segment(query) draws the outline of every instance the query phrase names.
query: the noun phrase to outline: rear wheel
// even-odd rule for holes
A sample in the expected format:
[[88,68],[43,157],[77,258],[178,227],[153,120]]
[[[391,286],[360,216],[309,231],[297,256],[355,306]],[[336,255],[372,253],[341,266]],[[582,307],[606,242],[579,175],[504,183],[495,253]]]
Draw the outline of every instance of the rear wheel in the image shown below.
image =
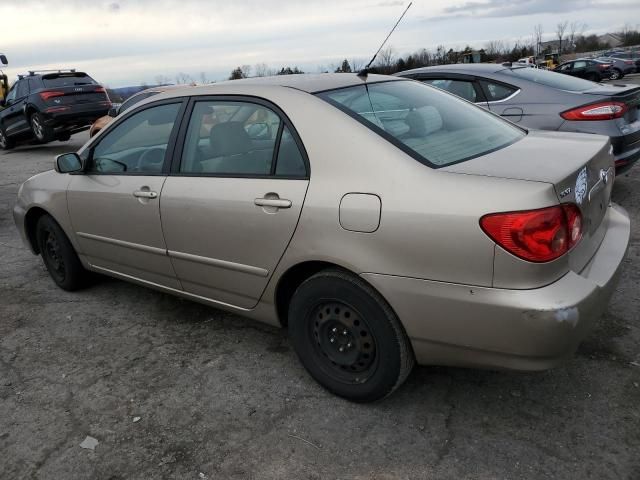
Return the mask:
[[289,309],[289,334],[294,347],[302,363],[314,379],[331,392],[356,402],[366,402],[378,400],[390,394],[403,383],[413,367],[414,357],[409,340],[394,312],[376,291],[356,276],[337,270],[327,270],[314,275],[302,283],[293,296]]
[[612,80],[617,80],[623,78],[623,76],[622,72],[618,68],[614,68],[611,72],[610,77],[608,77]]
[[3,127],[0,127],[0,149],[5,150],[9,150],[15,147],[15,143],[12,139],[7,136],[5,131]]
[[34,113],[30,119],[31,128],[34,135],[38,142],[43,143],[48,143],[54,139],[54,133],[53,129],[45,124],[43,116],[39,113]]
[[65,290],[72,291],[86,286],[89,275],[82,265],[74,249],[66,235],[62,229],[52,217],[48,215],[43,215],[38,221],[36,228],[36,235],[38,246],[46,268],[54,281],[59,287]]

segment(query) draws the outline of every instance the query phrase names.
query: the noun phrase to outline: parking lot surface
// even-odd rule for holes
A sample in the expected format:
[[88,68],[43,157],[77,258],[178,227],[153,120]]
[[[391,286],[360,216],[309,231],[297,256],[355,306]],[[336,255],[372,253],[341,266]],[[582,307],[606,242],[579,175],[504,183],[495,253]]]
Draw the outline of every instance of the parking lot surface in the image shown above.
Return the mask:
[[617,290],[604,317],[571,360],[555,370],[533,374],[419,366],[392,397],[370,405],[351,404],[326,392],[306,374],[288,344],[286,331],[120,281],[104,278],[86,290],[70,294],[55,287],[40,261],[21,244],[10,213],[20,184],[33,174],[52,168],[54,155],[77,149],[88,137],[81,133],[68,142],[38,146],[28,145],[0,154],[0,478],[71,479],[272,479],[547,479],[639,479],[640,467],[640,166],[616,180],[613,198],[628,210],[633,220],[632,241]]

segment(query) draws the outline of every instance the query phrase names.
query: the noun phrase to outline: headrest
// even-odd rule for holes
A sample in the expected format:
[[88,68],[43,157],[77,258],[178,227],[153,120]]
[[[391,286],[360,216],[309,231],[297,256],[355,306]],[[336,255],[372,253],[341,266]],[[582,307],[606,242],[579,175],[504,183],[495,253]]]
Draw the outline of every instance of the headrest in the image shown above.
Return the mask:
[[409,126],[408,136],[415,137],[420,137],[428,135],[441,129],[443,125],[442,117],[436,108],[431,106],[424,106],[411,111],[405,119],[405,123]]
[[225,156],[240,154],[249,152],[252,148],[252,142],[241,122],[225,122],[213,126],[210,132],[210,147],[214,157]]

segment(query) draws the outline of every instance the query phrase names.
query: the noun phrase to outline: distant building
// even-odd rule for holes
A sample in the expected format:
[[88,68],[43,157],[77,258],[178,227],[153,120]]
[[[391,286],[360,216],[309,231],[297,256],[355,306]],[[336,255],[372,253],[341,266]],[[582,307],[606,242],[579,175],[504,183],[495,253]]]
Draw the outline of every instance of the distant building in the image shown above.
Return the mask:
[[598,41],[601,43],[607,44],[609,48],[619,47],[623,45],[623,39],[621,35],[614,33],[607,33],[602,35],[598,36]]

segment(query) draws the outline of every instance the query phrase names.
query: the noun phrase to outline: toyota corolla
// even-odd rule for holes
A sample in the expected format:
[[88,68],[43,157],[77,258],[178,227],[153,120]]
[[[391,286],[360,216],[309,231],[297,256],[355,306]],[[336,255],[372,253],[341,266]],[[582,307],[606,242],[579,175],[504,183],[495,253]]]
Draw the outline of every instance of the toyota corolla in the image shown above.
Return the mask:
[[117,118],[79,150],[56,158],[55,170],[36,175],[22,185],[14,211],[15,222],[31,250],[41,256],[55,284],[70,291],[86,286],[89,272],[109,275],[287,328],[294,348],[309,373],[328,390],[355,401],[372,401],[388,395],[404,381],[415,363],[524,370],[548,369],[569,357],[607,306],[629,241],[630,225],[626,211],[609,201],[615,173],[611,145],[605,136],[529,131],[443,91],[412,80],[374,75],[326,74],[250,79],[169,91],[151,97]]

